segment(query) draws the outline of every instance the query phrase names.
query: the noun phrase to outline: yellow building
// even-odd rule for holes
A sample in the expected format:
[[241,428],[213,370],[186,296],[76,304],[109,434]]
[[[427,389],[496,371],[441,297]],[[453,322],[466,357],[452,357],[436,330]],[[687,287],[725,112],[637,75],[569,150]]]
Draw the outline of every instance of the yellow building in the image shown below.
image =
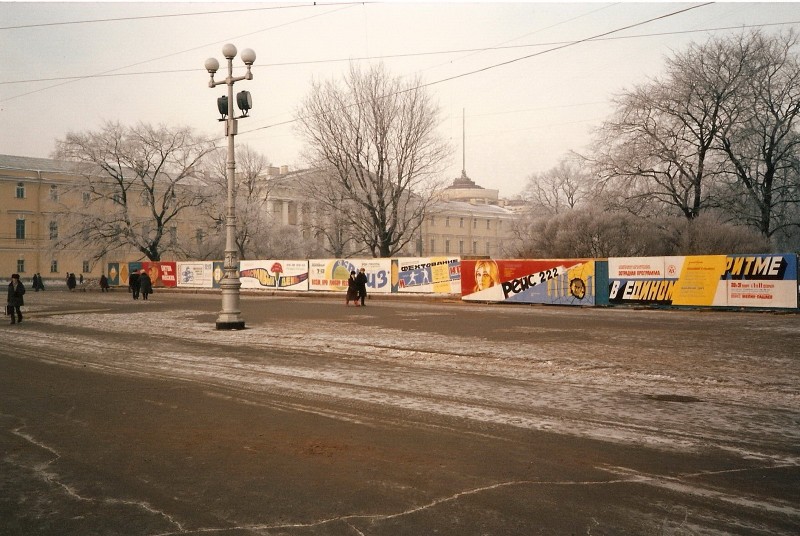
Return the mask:
[[[90,204],[90,194],[84,177],[70,171],[71,163],[47,159],[0,155],[0,279],[8,278],[13,273],[19,273],[24,282],[29,283],[34,274],[40,274],[47,284],[48,280],[60,283],[65,281],[67,273],[74,273],[76,277],[97,278],[104,273],[110,261],[125,262],[143,260],[142,253],[132,248],[117,249],[107,258],[98,258],[98,251],[89,244],[71,247],[56,246],[60,238],[76,231],[63,227],[71,224],[66,218],[74,207],[77,214],[85,207],[95,210],[103,210],[103,204]],[[197,216],[187,214],[169,227],[169,240],[177,240],[179,230],[192,236],[196,231]],[[130,203],[131,216],[147,218],[147,207],[139,203]]]
[[462,175],[441,192],[439,201],[433,204],[422,226],[422,241],[420,254],[427,256],[457,255],[465,258],[486,257],[501,258],[508,255],[507,246],[511,244],[514,238],[514,223],[517,217],[516,213],[504,207],[497,190],[483,188],[467,177],[466,172],[462,171]]
[[18,273],[27,284],[35,273],[39,273],[45,280],[52,279],[64,280],[67,272],[89,276],[99,276],[102,272],[102,267],[78,250],[53,251],[52,244],[58,233],[58,222],[54,215],[61,209],[67,191],[80,178],[70,172],[64,163],[47,159],[0,155],[0,277],[7,278],[12,273]]

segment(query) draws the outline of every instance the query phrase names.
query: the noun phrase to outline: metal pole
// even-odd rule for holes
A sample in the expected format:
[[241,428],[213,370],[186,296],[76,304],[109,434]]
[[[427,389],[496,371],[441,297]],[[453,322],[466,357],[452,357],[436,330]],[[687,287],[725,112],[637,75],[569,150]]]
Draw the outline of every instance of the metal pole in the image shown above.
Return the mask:
[[227,58],[228,64],[227,86],[228,90],[228,114],[226,122],[226,134],[228,143],[226,168],[227,182],[226,242],[224,255],[223,278],[220,284],[222,296],[222,309],[216,321],[216,329],[244,329],[245,323],[241,317],[240,304],[240,284],[238,265],[238,254],[235,245],[236,222],[235,209],[235,148],[234,139],[237,128],[237,121],[234,117],[233,92],[233,58]]

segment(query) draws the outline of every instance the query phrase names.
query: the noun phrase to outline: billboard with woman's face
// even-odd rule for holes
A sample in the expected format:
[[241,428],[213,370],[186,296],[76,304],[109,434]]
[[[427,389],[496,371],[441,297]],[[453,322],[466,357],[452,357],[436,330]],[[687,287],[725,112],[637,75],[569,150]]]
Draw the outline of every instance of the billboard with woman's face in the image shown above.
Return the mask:
[[461,286],[462,300],[469,301],[532,303],[570,305],[595,305],[595,269],[594,260],[588,259],[501,260],[484,259],[482,260],[461,260]]

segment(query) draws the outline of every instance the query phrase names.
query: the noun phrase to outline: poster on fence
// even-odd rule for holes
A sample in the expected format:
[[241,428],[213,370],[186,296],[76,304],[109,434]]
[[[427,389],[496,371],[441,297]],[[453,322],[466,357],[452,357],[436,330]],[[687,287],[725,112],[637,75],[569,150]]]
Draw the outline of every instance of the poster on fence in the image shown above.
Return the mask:
[[683,257],[638,257],[634,258],[608,258],[609,280],[609,304],[634,304],[671,305],[674,285],[678,278],[683,261]]
[[[400,293],[416,293],[459,294],[461,290],[461,261],[459,257],[416,257],[412,258],[399,258],[393,266],[392,286]],[[396,277],[394,265],[396,268]]]
[[593,259],[545,259],[541,260],[461,260],[461,285],[462,301],[479,301],[525,303],[571,305],[595,305],[595,264]]
[[177,277],[176,262],[170,262],[158,261],[160,262],[151,261],[151,262],[141,262],[141,269],[145,270],[150,277],[153,287],[177,287]]
[[685,306],[718,306],[785,308],[797,308],[797,257],[792,254],[760,254],[756,255],[719,255],[629,258],[609,258],[609,304],[639,304]]
[[248,289],[262,289],[296,291],[308,291],[308,261],[302,260],[241,260],[240,265],[240,274],[241,288]]
[[177,262],[177,268],[178,280],[177,287],[202,288],[212,288],[213,284],[213,261],[203,261],[201,262]]
[[387,258],[371,259],[316,259],[308,261],[309,281],[309,290],[322,291],[345,291],[347,287],[347,282],[351,271],[358,272],[361,267],[365,268],[367,279],[367,293],[392,293],[391,280],[392,260]]
[[[131,273],[139,272],[142,268],[142,263],[137,261],[135,262],[128,262],[110,263],[108,264],[109,270],[110,275],[114,269],[117,273],[116,278],[109,277],[109,285],[123,286],[128,287],[129,279]],[[116,283],[112,283],[111,281],[116,281]]]
[[224,261],[213,261],[213,278],[212,285],[214,289],[220,288],[220,284],[224,276]]
[[726,259],[726,268],[723,277],[727,282],[727,306],[747,307],[798,308],[798,275],[797,256],[793,254],[782,254],[780,255],[755,255],[751,256],[729,255]]
[[109,262],[107,265],[107,272],[108,282],[109,286],[120,286],[120,262]]

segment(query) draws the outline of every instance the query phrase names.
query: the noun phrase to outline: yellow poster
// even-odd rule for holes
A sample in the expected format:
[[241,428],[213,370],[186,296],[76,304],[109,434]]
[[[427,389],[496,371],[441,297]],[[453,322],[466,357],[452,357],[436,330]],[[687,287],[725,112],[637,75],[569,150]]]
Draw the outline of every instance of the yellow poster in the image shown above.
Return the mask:
[[689,256],[685,257],[679,278],[674,287],[672,299],[672,305],[681,306],[713,306],[714,301],[721,278],[726,269],[727,259],[726,255],[710,255],[708,256]]

